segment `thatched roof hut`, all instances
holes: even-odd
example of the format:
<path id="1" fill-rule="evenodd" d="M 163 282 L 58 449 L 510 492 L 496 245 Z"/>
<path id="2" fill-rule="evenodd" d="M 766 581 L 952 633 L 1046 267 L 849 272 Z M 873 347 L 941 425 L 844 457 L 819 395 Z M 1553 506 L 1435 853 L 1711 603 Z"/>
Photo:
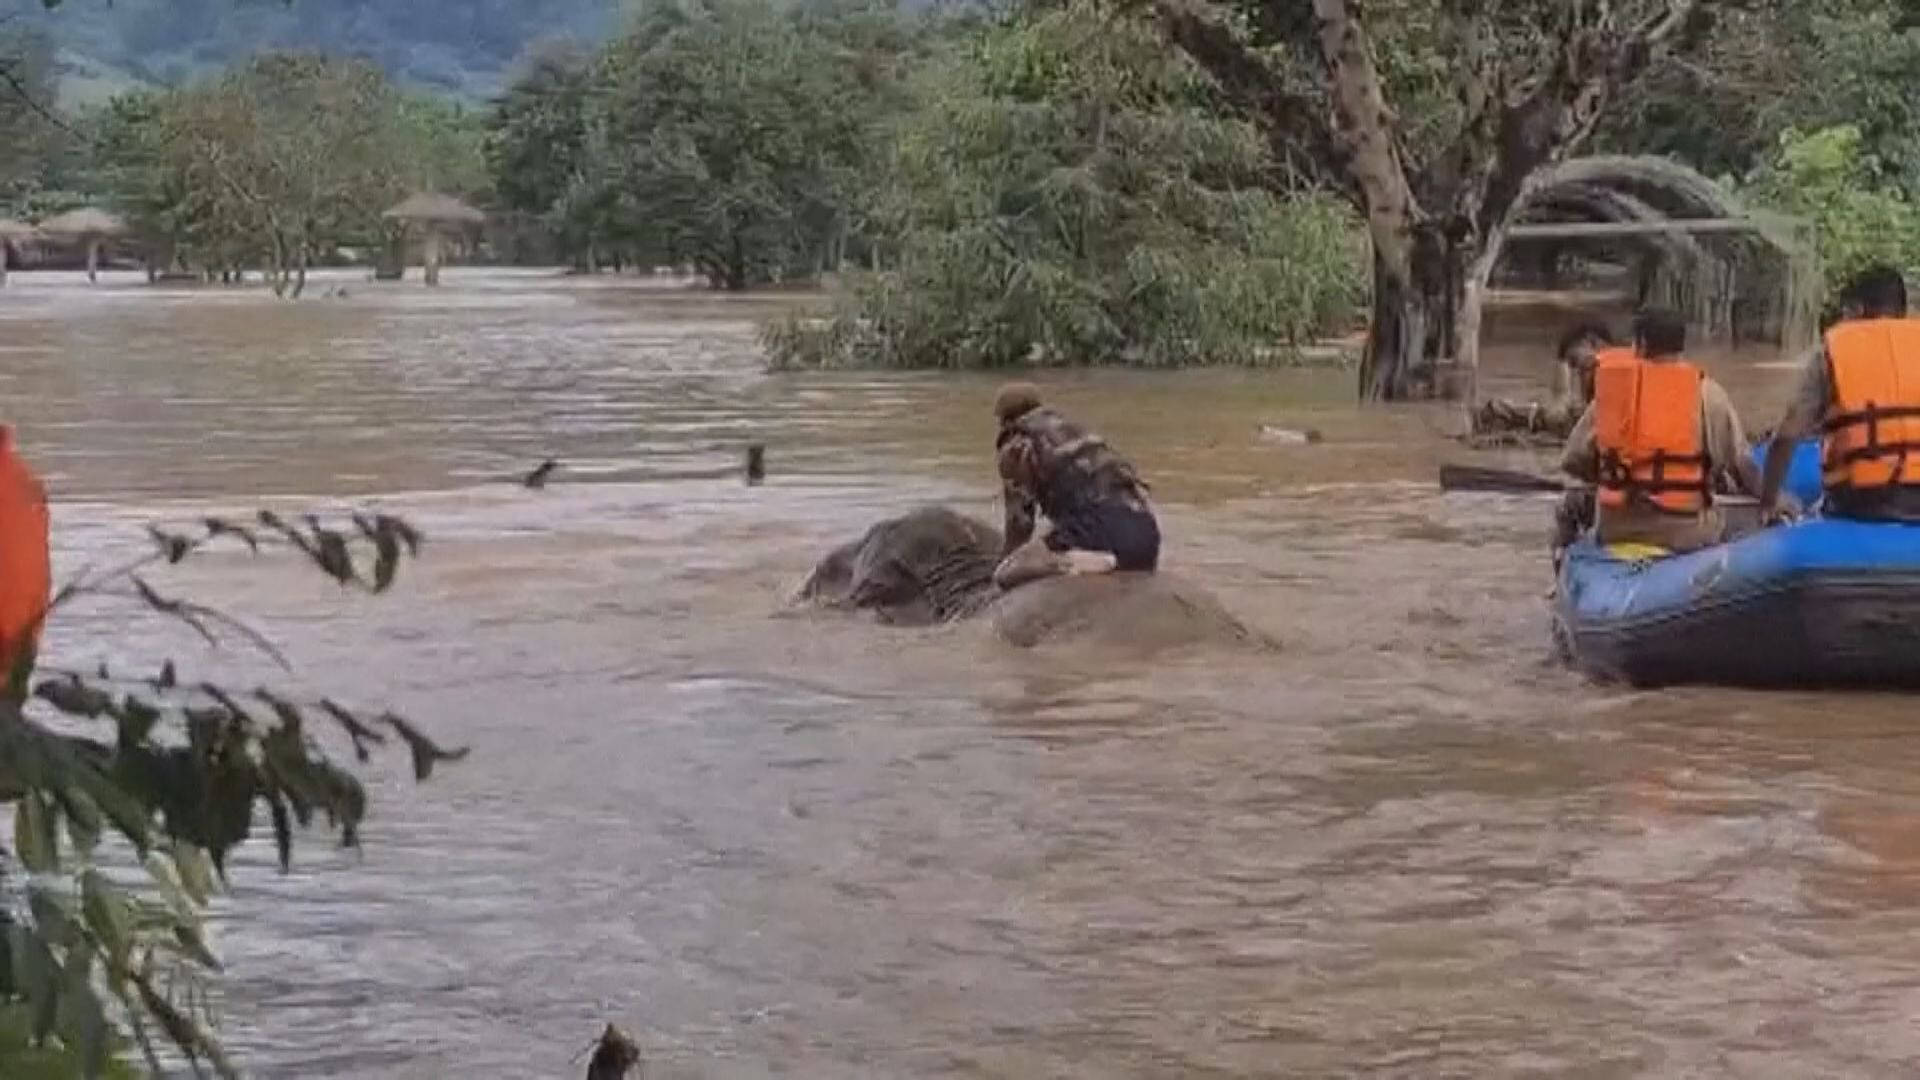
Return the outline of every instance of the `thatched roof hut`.
<path id="1" fill-rule="evenodd" d="M 88 280 L 96 280 L 101 244 L 105 238 L 122 234 L 128 230 L 124 221 L 110 212 L 94 207 L 82 207 L 50 218 L 40 223 L 40 231 L 50 235 L 74 238 L 86 244 Z"/>
<path id="2" fill-rule="evenodd" d="M 456 198 L 435 192 L 421 192 L 411 196 L 384 212 L 383 218 L 431 226 L 454 226 L 483 224 L 486 219 L 483 212 Z"/>
<path id="3" fill-rule="evenodd" d="M 483 212 L 453 197 L 433 192 L 421 192 L 411 196 L 383 213 L 385 219 L 423 228 L 424 233 L 425 281 L 429 286 L 438 285 L 444 232 L 485 224 L 486 217 Z"/>
<path id="4" fill-rule="evenodd" d="M 40 223 L 40 230 L 51 235 L 79 237 L 117 235 L 126 231 L 126 225 L 121 218 L 105 210 L 93 207 L 82 207 L 50 218 Z"/>

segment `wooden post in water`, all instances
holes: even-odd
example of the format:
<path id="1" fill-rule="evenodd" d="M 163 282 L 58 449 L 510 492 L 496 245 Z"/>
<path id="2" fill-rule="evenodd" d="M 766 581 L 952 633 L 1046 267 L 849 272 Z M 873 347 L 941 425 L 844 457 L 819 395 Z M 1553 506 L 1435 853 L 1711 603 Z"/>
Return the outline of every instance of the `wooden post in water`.
<path id="1" fill-rule="evenodd" d="M 765 448 L 763 444 L 754 443 L 748 445 L 746 453 L 745 474 L 746 482 L 750 485 L 757 485 L 765 479 Z"/>
<path id="2" fill-rule="evenodd" d="M 638 1046 L 630 1037 L 610 1023 L 603 1034 L 593 1045 L 593 1054 L 588 1064 L 587 1080 L 623 1080 L 638 1069 L 641 1063 L 641 1056 Z"/>

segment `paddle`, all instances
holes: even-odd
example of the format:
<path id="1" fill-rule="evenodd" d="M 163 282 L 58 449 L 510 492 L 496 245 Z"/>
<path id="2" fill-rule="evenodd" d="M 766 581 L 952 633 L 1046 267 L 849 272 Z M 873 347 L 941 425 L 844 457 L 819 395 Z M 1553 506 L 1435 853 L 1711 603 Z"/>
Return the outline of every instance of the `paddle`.
<path id="1" fill-rule="evenodd" d="M 1558 493 L 1575 486 L 1572 481 L 1538 475 L 1521 471 L 1466 465 L 1444 464 L 1440 467 L 1440 483 L 1443 491 L 1517 494 Z M 1716 496 L 1715 503 L 1724 509 L 1752 509 L 1758 507 L 1758 500 L 1745 495 L 1721 494 Z"/>
<path id="2" fill-rule="evenodd" d="M 1443 491 L 1458 492 L 1524 493 L 1557 493 L 1566 490 L 1567 482 L 1557 478 L 1541 476 L 1521 471 L 1468 465 L 1442 464 L 1439 471 L 1440 485 Z"/>
<path id="3" fill-rule="evenodd" d="M 1517 470 L 1458 464 L 1442 464 L 1438 473 L 1442 491 L 1523 494 L 1562 492 L 1575 485 L 1570 480 Z M 1753 444 L 1753 454 L 1763 454 L 1768 439 L 1764 437 Z M 1740 500 L 1736 499 L 1730 505 L 1739 505 Z M 1764 466 L 1764 459 L 1756 463 Z"/>

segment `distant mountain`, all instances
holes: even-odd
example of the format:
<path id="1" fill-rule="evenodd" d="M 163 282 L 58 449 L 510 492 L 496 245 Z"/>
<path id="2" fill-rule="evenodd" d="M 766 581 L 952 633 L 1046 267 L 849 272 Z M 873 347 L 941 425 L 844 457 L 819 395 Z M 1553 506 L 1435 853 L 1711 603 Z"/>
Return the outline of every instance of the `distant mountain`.
<path id="1" fill-rule="evenodd" d="M 616 27 L 622 0 L 66 0 L 53 12 L 44 11 L 41 0 L 0 0 L 0 26 L 42 28 L 58 49 L 63 100 L 70 105 L 91 102 L 131 85 L 176 85 L 221 68 L 264 48 L 311 49 L 364 57 L 378 62 L 395 80 L 474 100 L 497 91 L 527 46 L 548 38 L 600 39 Z"/>

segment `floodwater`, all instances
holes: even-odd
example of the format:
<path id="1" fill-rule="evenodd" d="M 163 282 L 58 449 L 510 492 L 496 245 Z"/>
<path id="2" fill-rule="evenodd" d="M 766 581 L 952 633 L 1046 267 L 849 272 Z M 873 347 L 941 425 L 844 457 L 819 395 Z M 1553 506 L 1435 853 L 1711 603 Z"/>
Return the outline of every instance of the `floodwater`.
<path id="1" fill-rule="evenodd" d="M 775 611 L 817 553 L 881 515 L 935 499 L 991 515 L 987 377 L 763 374 L 752 326 L 783 302 L 712 297 L 637 283 L 456 271 L 439 292 L 341 280 L 349 295 L 284 305 L 256 292 L 179 292 L 22 274 L 0 295 L 0 403 L 53 488 L 60 568 L 139 549 L 141 525 L 233 509 L 374 504 L 413 516 L 431 536 L 425 558 L 388 598 L 348 598 L 292 567 L 224 555 L 162 582 L 247 617 L 296 659 L 292 688 L 400 710 L 472 756 L 416 787 L 397 755 L 370 768 L 376 806 L 362 853 L 338 853 L 316 835 L 281 878 L 267 842 L 245 848 L 218 919 L 229 1041 L 265 1077 L 576 1077 L 576 1054 L 608 1019 L 639 1036 L 650 1077 L 1905 1076 L 1920 1051 L 1920 734 L 1901 698 L 1695 692 L 1637 694 L 1592 686 L 1552 665 L 1545 604 L 1547 501 L 1436 492 L 1447 410 L 1353 410 L 1344 372 L 1069 373 L 1043 380 L 1065 407 L 1098 423 L 1155 481 L 1168 539 L 1167 560 L 1284 644 L 1278 655 L 1016 652 L 967 627 L 922 632 Z M 194 675 L 273 676 L 245 650 L 217 653 L 105 604 L 52 628 L 52 660 L 146 664 L 174 654 Z M 1762 427 L 1790 376 L 1747 355 L 1718 366 Z M 1545 373 L 1528 349 L 1494 349 L 1489 383 L 1520 392 Z M 767 443 L 770 482 L 750 489 L 733 474 L 746 441 Z M 565 464 L 550 490 L 523 491 L 510 478 L 550 454 Z M 1263 438 L 1261 425 L 1324 431 L 1317 447 Z"/>

